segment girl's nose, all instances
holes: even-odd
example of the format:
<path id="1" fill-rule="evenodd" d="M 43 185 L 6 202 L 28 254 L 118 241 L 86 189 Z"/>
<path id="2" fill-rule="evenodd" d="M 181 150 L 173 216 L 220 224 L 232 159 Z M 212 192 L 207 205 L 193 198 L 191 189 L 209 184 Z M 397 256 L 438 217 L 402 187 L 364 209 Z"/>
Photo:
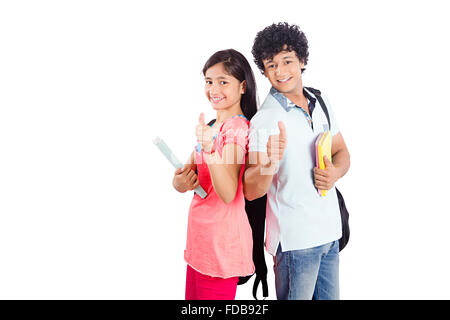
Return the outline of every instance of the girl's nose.
<path id="1" fill-rule="evenodd" d="M 209 91 L 211 95 L 217 93 L 218 91 L 218 90 L 217 86 L 213 84 L 212 86 L 211 84 Z"/>

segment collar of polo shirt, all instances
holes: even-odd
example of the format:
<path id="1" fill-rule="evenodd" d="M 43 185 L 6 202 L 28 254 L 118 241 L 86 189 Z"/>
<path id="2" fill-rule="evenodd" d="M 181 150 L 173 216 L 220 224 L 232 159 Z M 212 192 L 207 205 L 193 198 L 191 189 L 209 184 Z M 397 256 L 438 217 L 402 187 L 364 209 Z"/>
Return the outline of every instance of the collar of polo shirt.
<path id="1" fill-rule="evenodd" d="M 271 86 L 270 93 L 281 105 L 285 110 L 287 112 L 288 112 L 292 109 L 297 107 L 298 109 L 298 106 L 291 101 L 280 92 L 276 89 L 272 87 Z M 310 115 L 313 111 L 315 107 L 316 99 L 313 95 L 313 94 L 308 92 L 307 89 L 303 88 L 303 93 L 305 96 L 309 101 Z"/>

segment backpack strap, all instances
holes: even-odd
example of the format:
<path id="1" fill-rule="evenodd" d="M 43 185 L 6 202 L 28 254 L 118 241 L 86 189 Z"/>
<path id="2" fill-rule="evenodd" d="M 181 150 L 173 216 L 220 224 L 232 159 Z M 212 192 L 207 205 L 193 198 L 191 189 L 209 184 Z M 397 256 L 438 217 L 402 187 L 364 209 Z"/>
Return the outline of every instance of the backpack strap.
<path id="1" fill-rule="evenodd" d="M 328 122 L 329 128 L 330 132 L 331 130 L 331 125 L 329 113 L 327 109 L 326 105 L 321 95 L 321 91 L 310 87 L 305 87 L 307 90 L 314 94 L 314 95 L 317 99 L 318 100 L 321 107 L 324 112 Z"/>
<path id="2" fill-rule="evenodd" d="M 268 290 L 267 277 L 266 275 L 262 276 L 258 274 L 256 274 L 256 275 L 253 288 L 253 296 L 255 300 L 259 300 L 257 298 L 257 289 L 259 285 L 260 281 L 261 282 L 263 290 L 263 296 L 264 298 L 268 297 Z"/>
<path id="3" fill-rule="evenodd" d="M 341 251 L 347 244 L 349 240 L 350 235 L 349 220 L 349 214 L 345 204 L 344 198 L 336 186 L 336 190 L 340 211 L 342 230 L 342 236 L 339 240 L 339 251 Z M 308 87 L 304 87 L 309 91 L 315 95 L 319 102 L 327 118 L 329 124 L 329 128 L 331 128 L 330 119 L 328 111 L 326 105 L 323 100 L 321 96 L 321 92 L 316 89 Z"/>

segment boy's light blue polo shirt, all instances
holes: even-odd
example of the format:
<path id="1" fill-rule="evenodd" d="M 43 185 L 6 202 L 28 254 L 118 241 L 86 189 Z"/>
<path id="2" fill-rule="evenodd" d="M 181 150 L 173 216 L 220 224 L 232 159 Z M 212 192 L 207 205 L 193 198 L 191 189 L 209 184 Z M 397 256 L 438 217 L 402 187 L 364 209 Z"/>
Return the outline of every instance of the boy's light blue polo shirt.
<path id="1" fill-rule="evenodd" d="M 272 183 L 267 193 L 266 232 L 266 249 L 271 255 L 275 255 L 280 242 L 283 251 L 297 250 L 315 247 L 341 238 L 341 217 L 335 187 L 331 189 L 325 197 L 320 196 L 314 184 L 313 168 L 315 167 L 315 141 L 319 134 L 324 131 L 324 125 L 329 126 L 326 117 L 322 109 L 312 93 L 304 88 L 304 92 L 309 101 L 312 117 L 272 87 L 269 94 L 256 114 L 251 120 L 249 138 L 249 152 L 267 152 L 267 143 L 270 135 L 279 134 L 278 121 L 282 121 L 286 126 L 287 143 L 278 171 L 273 177 Z M 331 132 L 334 137 L 339 131 L 338 126 L 326 97 L 322 96 L 330 115 Z"/>

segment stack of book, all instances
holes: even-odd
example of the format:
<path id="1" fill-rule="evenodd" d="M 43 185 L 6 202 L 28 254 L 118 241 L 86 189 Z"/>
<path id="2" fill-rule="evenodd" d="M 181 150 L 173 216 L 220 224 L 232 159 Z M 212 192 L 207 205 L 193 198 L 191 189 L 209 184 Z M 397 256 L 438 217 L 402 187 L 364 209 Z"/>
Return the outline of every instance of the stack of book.
<path id="1" fill-rule="evenodd" d="M 323 131 L 318 137 L 315 143 L 316 157 L 316 167 L 322 169 L 322 170 L 326 168 L 324 160 L 324 156 L 325 156 L 331 161 L 332 158 L 331 155 L 332 137 L 330 131 Z M 327 190 L 322 190 L 318 189 L 319 195 L 324 196 L 328 195 L 327 194 Z"/>

